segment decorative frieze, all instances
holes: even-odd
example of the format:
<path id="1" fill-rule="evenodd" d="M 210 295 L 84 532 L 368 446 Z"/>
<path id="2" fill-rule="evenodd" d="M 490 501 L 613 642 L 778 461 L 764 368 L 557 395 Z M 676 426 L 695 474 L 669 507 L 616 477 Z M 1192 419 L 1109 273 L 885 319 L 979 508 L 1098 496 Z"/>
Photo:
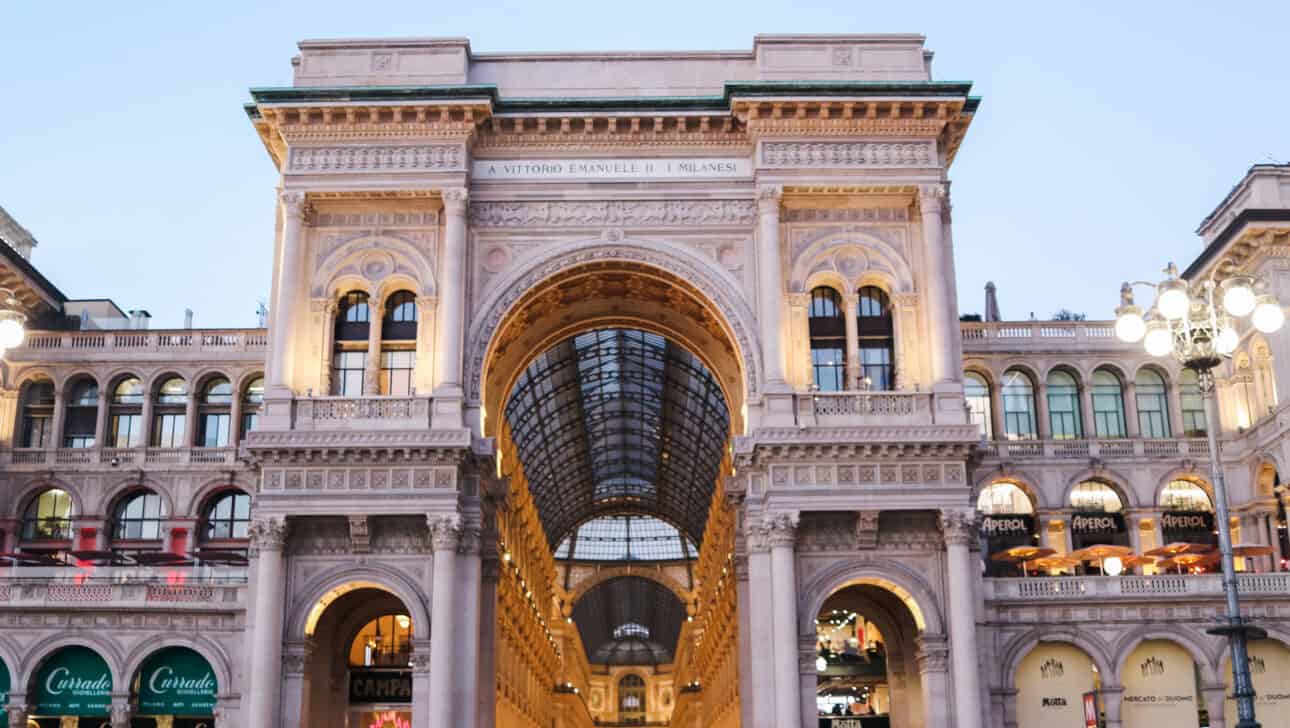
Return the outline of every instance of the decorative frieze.
<path id="1" fill-rule="evenodd" d="M 459 144 L 420 144 L 416 145 L 358 145 L 303 147 L 291 147 L 288 152 L 286 172 L 315 174 L 326 173 L 456 171 L 465 171 L 465 148 Z"/>
<path id="2" fill-rule="evenodd" d="M 261 488 L 265 492 L 313 491 L 319 492 L 352 491 L 388 491 L 450 489 L 456 487 L 456 468 L 445 466 L 423 468 L 395 467 L 319 469 L 269 468 L 265 469 Z"/>
<path id="3" fill-rule="evenodd" d="M 909 221 L 909 212 L 907 208 L 882 207 L 867 207 L 863 208 L 790 208 L 783 211 L 782 221 L 792 223 L 823 223 L 856 222 L 904 223 Z"/>
<path id="4" fill-rule="evenodd" d="M 316 212 L 312 223 L 314 227 L 364 227 L 369 228 L 384 227 L 435 227 L 438 223 L 438 213 L 429 211 L 412 211 L 408 212 Z"/>
<path id="5" fill-rule="evenodd" d="M 632 227 L 686 226 L 699 225 L 751 225 L 755 219 L 755 203 L 750 200 L 669 200 L 665 201 L 587 201 L 565 202 L 475 202 L 470 205 L 470 222 L 473 227 L 495 228 L 506 227 L 595 227 L 609 225 Z"/>
<path id="6" fill-rule="evenodd" d="M 935 486 L 945 484 L 960 484 L 964 482 L 964 464 L 959 462 L 898 465 L 894 463 L 843 463 L 789 465 L 776 463 L 770 466 L 770 483 L 777 489 L 805 488 L 848 489 L 895 485 L 918 485 Z"/>
<path id="7" fill-rule="evenodd" d="M 778 142 L 766 141 L 761 143 L 761 167 L 847 168 L 924 167 L 934 167 L 939 165 L 934 140 L 901 142 L 871 141 L 829 142 Z"/>

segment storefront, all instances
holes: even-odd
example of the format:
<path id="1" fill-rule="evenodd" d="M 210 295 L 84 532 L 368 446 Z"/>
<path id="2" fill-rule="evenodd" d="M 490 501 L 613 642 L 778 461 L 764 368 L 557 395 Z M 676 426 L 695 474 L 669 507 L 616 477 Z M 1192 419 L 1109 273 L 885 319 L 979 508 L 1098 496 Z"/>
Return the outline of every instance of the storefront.
<path id="1" fill-rule="evenodd" d="M 31 688 L 32 721 L 41 728 L 98 728 L 108 723 L 113 684 L 110 670 L 105 660 L 92 649 L 81 646 L 71 646 L 60 649 L 48 658 L 36 673 Z"/>
<path id="2" fill-rule="evenodd" d="M 410 728 L 412 719 L 411 707 L 413 698 L 412 675 L 409 665 L 411 650 L 411 621 L 406 614 L 394 614 L 380 617 L 367 623 L 354 639 L 350 649 L 348 684 L 348 728 Z"/>
<path id="3" fill-rule="evenodd" d="M 981 554 L 984 561 L 986 576 L 1003 577 L 1021 575 L 1021 568 L 1016 562 L 1002 562 L 989 558 L 994 554 L 1019 546 L 1035 546 L 1039 543 L 1032 503 L 1028 495 L 1018 486 L 1009 482 L 995 482 L 983 489 L 977 499 L 977 509 L 980 516 L 980 532 Z"/>
<path id="4" fill-rule="evenodd" d="M 1165 543 L 1192 543 L 1216 546 L 1218 542 L 1212 504 L 1208 494 L 1201 486 L 1187 480 L 1174 480 L 1167 484 L 1161 492 L 1159 504 L 1162 510 L 1161 529 Z"/>
<path id="5" fill-rule="evenodd" d="M 1098 481 L 1087 481 L 1076 485 L 1072 490 L 1069 503 L 1072 511 L 1070 524 L 1072 549 L 1077 550 L 1096 545 L 1106 545 L 1129 546 L 1130 541 L 1123 513 L 1124 505 L 1119 493 L 1109 485 Z"/>
<path id="6" fill-rule="evenodd" d="M 1099 675 L 1092 660 L 1087 653 L 1072 644 L 1061 642 L 1040 642 L 1018 665 L 1015 675 L 1017 726 L 1080 726 L 1084 712 L 1084 695 L 1100 688 Z"/>
<path id="7" fill-rule="evenodd" d="M 1203 705 L 1199 697 L 1199 679 L 1195 664 L 1190 654 L 1176 643 L 1164 640 L 1149 640 L 1141 643 L 1126 659 L 1121 668 L 1121 679 L 1124 688 L 1121 701 L 1121 721 L 1126 728 L 1141 726 L 1167 726 L 1171 728 L 1195 728 L 1200 725 L 1200 712 Z"/>
<path id="8" fill-rule="evenodd" d="M 132 692 L 136 708 L 131 728 L 163 728 L 167 725 L 177 728 L 215 728 L 214 712 L 218 687 L 215 673 L 206 659 L 194 650 L 183 647 L 171 647 L 157 651 L 147 658 L 133 679 Z"/>

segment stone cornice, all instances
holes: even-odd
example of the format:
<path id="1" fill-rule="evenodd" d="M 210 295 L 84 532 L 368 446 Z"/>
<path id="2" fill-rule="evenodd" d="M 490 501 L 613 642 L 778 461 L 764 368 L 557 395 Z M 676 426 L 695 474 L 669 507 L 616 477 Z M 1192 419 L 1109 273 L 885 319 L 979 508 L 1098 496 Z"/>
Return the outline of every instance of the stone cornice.
<path id="1" fill-rule="evenodd" d="M 760 464 L 767 459 L 806 460 L 820 458 L 895 458 L 909 457 L 968 458 L 980 434 L 970 425 L 894 426 L 820 427 L 804 431 L 797 428 L 764 428 L 756 430 L 750 435 L 737 437 L 735 444 L 735 462 L 744 467 Z"/>
<path id="2" fill-rule="evenodd" d="M 379 431 L 257 431 L 249 433 L 242 449 L 242 455 L 254 464 L 342 464 L 355 462 L 355 458 L 364 463 L 396 463 L 403 462 L 441 464 L 461 464 L 472 457 L 471 432 L 465 428 L 453 430 Z"/>

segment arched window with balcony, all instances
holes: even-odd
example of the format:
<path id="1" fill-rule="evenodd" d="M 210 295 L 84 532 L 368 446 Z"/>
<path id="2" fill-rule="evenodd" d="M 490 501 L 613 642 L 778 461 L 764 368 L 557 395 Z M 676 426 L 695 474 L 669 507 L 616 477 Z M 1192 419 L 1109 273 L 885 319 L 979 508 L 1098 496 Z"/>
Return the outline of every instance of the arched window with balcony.
<path id="1" fill-rule="evenodd" d="M 337 311 L 335 323 L 335 349 L 333 357 L 332 395 L 352 397 L 362 396 L 367 361 L 370 329 L 370 309 L 368 293 L 352 290 L 341 298 Z"/>
<path id="2" fill-rule="evenodd" d="M 990 387 L 985 377 L 975 372 L 969 371 L 964 373 L 964 392 L 971 422 L 979 426 L 986 439 L 993 439 L 994 435 L 993 430 L 991 396 Z"/>
<path id="3" fill-rule="evenodd" d="M 215 377 L 206 382 L 202 389 L 201 396 L 198 406 L 199 428 L 197 435 L 197 446 L 209 448 L 220 448 L 229 446 L 231 434 L 231 409 L 234 393 L 233 384 L 225 377 Z"/>
<path id="4" fill-rule="evenodd" d="M 1049 422 L 1052 440 L 1061 440 L 1078 439 L 1083 437 L 1082 419 L 1080 409 L 1080 401 L 1079 386 L 1074 376 L 1065 370 L 1055 370 L 1049 373 L 1046 384 Z"/>
<path id="5" fill-rule="evenodd" d="M 109 434 L 109 446 L 117 448 L 137 447 L 143 445 L 144 429 L 142 419 L 142 407 L 145 396 L 145 390 L 140 378 L 133 376 L 126 376 L 117 381 L 113 388 L 109 408 L 110 423 Z"/>
<path id="6" fill-rule="evenodd" d="M 163 501 L 157 493 L 147 489 L 136 489 L 119 498 L 112 512 L 112 550 L 127 555 L 160 549 L 162 538 L 162 525 L 165 514 Z"/>
<path id="7" fill-rule="evenodd" d="M 1115 374 L 1105 369 L 1098 369 L 1093 373 L 1091 394 L 1095 431 L 1098 438 L 1123 438 L 1127 435 L 1125 422 L 1122 381 Z"/>
<path id="8" fill-rule="evenodd" d="M 1198 483 L 1184 479 L 1173 479 L 1160 492 L 1157 505 L 1161 508 L 1161 529 L 1165 543 L 1200 543 L 1214 546 L 1218 544 L 1213 502 L 1208 492 Z"/>
<path id="9" fill-rule="evenodd" d="M 1167 387 L 1163 378 L 1159 373 L 1151 369 L 1144 368 L 1138 372 L 1135 378 L 1135 392 L 1139 423 L 1139 432 L 1143 438 L 1166 438 L 1171 437 L 1167 396 Z"/>
<path id="10" fill-rule="evenodd" d="M 1195 371 L 1188 369 L 1183 369 L 1178 379 L 1180 411 L 1184 437 L 1204 437 L 1206 433 L 1206 420 L 1203 397 L 1200 389 L 1199 378 Z"/>
<path id="11" fill-rule="evenodd" d="M 1028 440 L 1037 438 L 1036 419 L 1036 409 L 1034 395 L 1034 385 L 1030 377 L 1023 370 L 1011 369 L 1004 373 L 1001 395 L 1004 418 L 1005 437 L 1010 440 Z"/>
<path id="12" fill-rule="evenodd" d="M 242 394 L 242 401 L 241 420 L 239 434 L 239 438 L 245 438 L 246 434 L 257 427 L 260 411 L 264 403 L 265 382 L 263 377 L 257 377 L 248 383 Z"/>
<path id="13" fill-rule="evenodd" d="M 1033 502 L 1028 494 L 1014 482 L 998 481 L 983 488 L 977 498 L 977 511 L 981 516 L 980 523 L 981 551 L 986 567 L 986 574 L 990 576 L 1021 576 L 1023 571 L 1015 562 L 997 560 L 990 558 L 999 552 L 1016 547 L 1037 545 L 1039 541 L 1036 525 Z"/>
<path id="14" fill-rule="evenodd" d="M 891 303 L 886 292 L 875 286 L 864 286 L 858 290 L 857 323 L 857 336 L 862 379 L 870 388 L 878 390 L 892 390 L 896 389 L 894 362 L 894 329 Z"/>
<path id="15" fill-rule="evenodd" d="M 841 295 L 834 289 L 821 286 L 812 290 L 808 322 L 811 353 L 815 387 L 820 391 L 841 391 L 846 389 L 846 328 Z"/>
<path id="16" fill-rule="evenodd" d="M 201 543 L 206 546 L 222 547 L 237 546 L 244 548 L 249 537 L 251 498 L 246 492 L 236 489 L 220 491 L 210 498 L 202 512 Z"/>
<path id="17" fill-rule="evenodd" d="M 70 494 L 63 490 L 55 488 L 49 488 L 38 493 L 29 500 L 23 511 L 20 536 L 24 551 L 60 550 L 66 547 L 72 539 L 72 502 Z"/>
<path id="18" fill-rule="evenodd" d="M 397 291 L 387 299 L 382 325 L 380 392 L 387 395 L 408 396 L 412 393 L 417 327 L 417 311 L 415 295 L 408 291 Z"/>
<path id="19" fill-rule="evenodd" d="M 53 412 L 55 404 L 55 389 L 51 380 L 38 380 L 27 384 L 24 388 L 21 401 L 22 407 L 21 446 L 25 448 L 48 448 L 53 446 Z"/>
<path id="20" fill-rule="evenodd" d="M 174 448 L 183 447 L 189 444 L 184 441 L 187 423 L 188 385 L 182 377 L 172 376 L 163 380 L 157 387 L 154 405 L 151 440 L 151 446 L 162 448 Z"/>
<path id="21" fill-rule="evenodd" d="M 82 377 L 73 381 L 69 388 L 70 394 L 66 401 L 66 413 L 63 428 L 64 432 L 62 446 L 68 448 L 91 448 L 95 446 L 95 438 L 98 421 L 98 403 L 99 391 L 97 382 L 88 377 Z"/>
<path id="22" fill-rule="evenodd" d="M 646 685 L 644 679 L 634 674 L 627 674 L 620 679 L 618 685 L 618 696 L 619 722 L 626 725 L 643 724 L 646 713 Z"/>
<path id="23" fill-rule="evenodd" d="M 1072 510 L 1071 521 L 1071 537 L 1073 548 L 1078 550 L 1089 546 L 1105 544 L 1124 546 L 1129 546 L 1129 537 L 1123 513 L 1125 506 L 1120 493 L 1110 485 L 1101 481 L 1089 480 L 1077 484 L 1071 489 L 1069 505 Z"/>

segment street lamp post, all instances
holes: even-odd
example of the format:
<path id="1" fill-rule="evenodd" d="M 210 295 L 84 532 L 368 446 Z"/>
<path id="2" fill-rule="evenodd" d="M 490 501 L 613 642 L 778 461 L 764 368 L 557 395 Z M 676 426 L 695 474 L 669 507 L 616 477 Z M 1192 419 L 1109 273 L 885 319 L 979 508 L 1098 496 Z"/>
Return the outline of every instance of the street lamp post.
<path id="1" fill-rule="evenodd" d="M 1223 588 L 1226 599 L 1226 623 L 1208 631 L 1229 640 L 1238 718 L 1237 728 L 1259 728 L 1254 709 L 1254 693 L 1248 659 L 1248 640 L 1266 638 L 1266 631 L 1245 622 L 1240 612 L 1237 580 L 1234 569 L 1229 511 L 1218 440 L 1219 423 L 1213 370 L 1230 356 L 1240 343 L 1235 321 L 1249 316 L 1251 324 L 1262 333 L 1273 333 L 1284 324 L 1284 313 L 1278 301 L 1271 295 L 1256 293 L 1258 285 L 1250 276 L 1236 275 L 1219 282 L 1211 278 L 1190 285 L 1179 277 L 1177 268 L 1171 262 L 1165 271 L 1168 278 L 1159 284 L 1135 283 L 1155 287 L 1156 300 L 1146 314 L 1134 303 L 1131 283 L 1123 284 L 1115 327 L 1118 338 L 1131 343 L 1142 341 L 1148 354 L 1158 357 L 1174 355 L 1186 368 L 1196 372 L 1203 399 L 1220 548 Z"/>

